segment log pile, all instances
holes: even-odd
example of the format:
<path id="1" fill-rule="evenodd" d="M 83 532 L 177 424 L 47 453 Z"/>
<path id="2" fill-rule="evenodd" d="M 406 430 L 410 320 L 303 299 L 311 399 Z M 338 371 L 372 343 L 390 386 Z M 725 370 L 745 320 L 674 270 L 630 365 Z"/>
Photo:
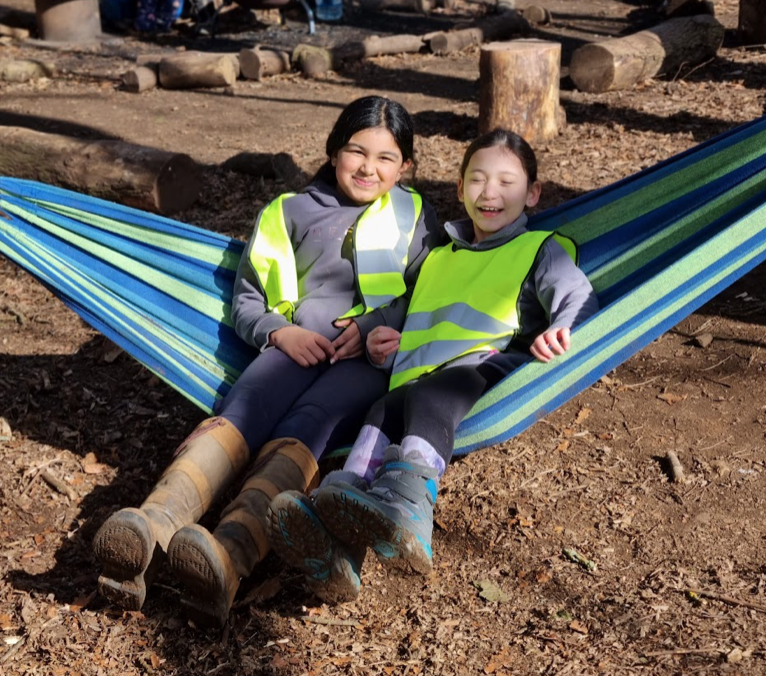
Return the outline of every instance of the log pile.
<path id="1" fill-rule="evenodd" d="M 574 51 L 570 65 L 570 76 L 576 87 L 582 91 L 598 93 L 629 88 L 641 81 L 663 74 L 676 75 L 682 67 L 690 67 L 713 58 L 723 42 L 724 28 L 713 16 L 703 14 L 695 16 L 672 19 L 649 29 L 628 36 L 585 45 Z"/>

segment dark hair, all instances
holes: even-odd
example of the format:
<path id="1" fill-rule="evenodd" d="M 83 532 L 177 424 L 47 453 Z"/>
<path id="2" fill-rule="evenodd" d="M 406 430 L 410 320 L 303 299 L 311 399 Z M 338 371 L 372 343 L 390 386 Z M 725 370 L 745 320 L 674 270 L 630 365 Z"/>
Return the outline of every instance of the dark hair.
<path id="1" fill-rule="evenodd" d="M 354 100 L 343 109 L 335 123 L 326 141 L 326 151 L 328 159 L 317 172 L 313 180 L 319 179 L 331 185 L 337 184 L 334 168 L 331 163 L 330 158 L 344 147 L 355 133 L 372 128 L 385 128 L 391 133 L 402 154 L 403 161 L 414 160 L 414 134 L 412 118 L 401 104 L 381 96 L 371 95 Z"/>
<path id="2" fill-rule="evenodd" d="M 480 136 L 471 143 L 465 152 L 460 169 L 460 175 L 463 179 L 471 158 L 479 150 L 496 146 L 504 148 L 513 154 L 519 159 L 527 177 L 529 185 L 537 181 L 537 160 L 533 150 L 526 140 L 517 134 L 505 129 L 497 128 Z"/>

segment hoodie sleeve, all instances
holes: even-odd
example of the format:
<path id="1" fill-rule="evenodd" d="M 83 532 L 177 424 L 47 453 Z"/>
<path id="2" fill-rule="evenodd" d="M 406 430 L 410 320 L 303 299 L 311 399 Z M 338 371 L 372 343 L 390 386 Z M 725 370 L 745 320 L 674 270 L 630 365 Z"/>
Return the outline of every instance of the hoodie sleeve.
<path id="1" fill-rule="evenodd" d="M 269 311 L 264 291 L 250 260 L 251 251 L 254 244 L 263 211 L 257 217 L 254 230 L 240 260 L 233 289 L 232 310 L 232 319 L 236 333 L 247 343 L 262 351 L 268 346 L 269 337 L 272 332 L 289 324 L 288 320 L 281 314 Z M 286 221 L 288 233 L 292 240 L 291 222 Z"/>
<path id="2" fill-rule="evenodd" d="M 354 319 L 360 330 L 362 340 L 365 345 L 368 334 L 378 326 L 388 326 L 398 331 L 402 330 L 409 304 L 421 266 L 430 251 L 446 242 L 447 238 L 432 206 L 423 199 L 423 206 L 408 253 L 408 262 L 404 275 L 406 290 L 403 295 L 395 299 L 389 304 Z"/>

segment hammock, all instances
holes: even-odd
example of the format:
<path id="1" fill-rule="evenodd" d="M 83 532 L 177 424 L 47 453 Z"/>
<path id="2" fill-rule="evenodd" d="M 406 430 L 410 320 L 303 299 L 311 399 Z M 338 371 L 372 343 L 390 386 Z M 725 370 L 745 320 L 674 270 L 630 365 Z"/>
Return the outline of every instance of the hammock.
<path id="1" fill-rule="evenodd" d="M 580 263 L 599 296 L 602 310 L 576 330 L 571 350 L 547 364 L 532 361 L 507 377 L 480 400 L 457 429 L 455 455 L 460 455 L 513 437 L 598 380 L 766 258 L 766 121 L 766 117 L 742 126 L 628 178 L 534 216 L 530 228 L 560 231 L 580 244 Z M 0 177 L 0 252 L 30 272 L 79 315 L 208 413 L 257 353 L 236 337 L 230 317 L 231 289 L 244 243 L 194 226 L 39 183 Z"/>

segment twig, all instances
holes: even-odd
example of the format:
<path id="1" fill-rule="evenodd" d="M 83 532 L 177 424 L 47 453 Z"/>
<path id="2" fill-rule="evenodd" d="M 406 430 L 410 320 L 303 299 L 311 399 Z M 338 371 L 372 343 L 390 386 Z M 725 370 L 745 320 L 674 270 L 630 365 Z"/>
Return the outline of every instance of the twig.
<path id="1" fill-rule="evenodd" d="M 642 654 L 646 657 L 656 657 L 677 655 L 700 654 L 706 654 L 718 652 L 725 655 L 727 651 L 719 648 L 702 648 L 700 649 L 679 649 L 648 652 Z"/>
<path id="2" fill-rule="evenodd" d="M 733 354 L 728 356 L 716 364 L 710 367 L 700 370 L 703 372 L 709 371 L 714 369 L 721 365 L 733 357 L 734 356 Z"/>
<path id="3" fill-rule="evenodd" d="M 358 621 L 350 620 L 343 620 L 332 618 L 318 617 L 305 615 L 298 618 L 306 622 L 310 622 L 323 625 L 344 626 L 357 628 L 361 626 Z"/>
<path id="4" fill-rule="evenodd" d="M 746 607 L 761 612 L 766 613 L 766 605 L 739 599 L 726 595 L 720 594 L 713 592 L 695 589 L 688 589 L 686 594 L 695 594 L 698 596 L 717 600 L 730 605 Z"/>
<path id="5" fill-rule="evenodd" d="M 544 476 L 553 472 L 557 471 L 557 468 L 552 468 L 541 472 L 520 484 L 519 489 L 520 489 L 540 478 Z"/>
<path id="6" fill-rule="evenodd" d="M 10 647 L 8 651 L 0 658 L 0 664 L 3 664 L 10 659 L 10 657 L 17 653 L 26 642 L 27 638 L 25 635 L 17 643 Z"/>
<path id="7" fill-rule="evenodd" d="M 629 384 L 621 386 L 621 389 L 626 390 L 640 387 L 646 385 L 659 379 L 661 376 L 656 376 L 645 381 L 638 383 L 633 384 Z"/>
<path id="8" fill-rule="evenodd" d="M 678 483 L 685 483 L 686 480 L 683 467 L 677 455 L 674 451 L 671 450 L 666 453 L 666 458 L 668 462 L 670 477 L 673 482 Z"/>
<path id="9" fill-rule="evenodd" d="M 75 491 L 59 478 L 55 476 L 46 469 L 45 469 L 40 472 L 40 476 L 43 480 L 60 493 L 67 496 L 70 500 L 74 500 L 78 497 Z"/>

